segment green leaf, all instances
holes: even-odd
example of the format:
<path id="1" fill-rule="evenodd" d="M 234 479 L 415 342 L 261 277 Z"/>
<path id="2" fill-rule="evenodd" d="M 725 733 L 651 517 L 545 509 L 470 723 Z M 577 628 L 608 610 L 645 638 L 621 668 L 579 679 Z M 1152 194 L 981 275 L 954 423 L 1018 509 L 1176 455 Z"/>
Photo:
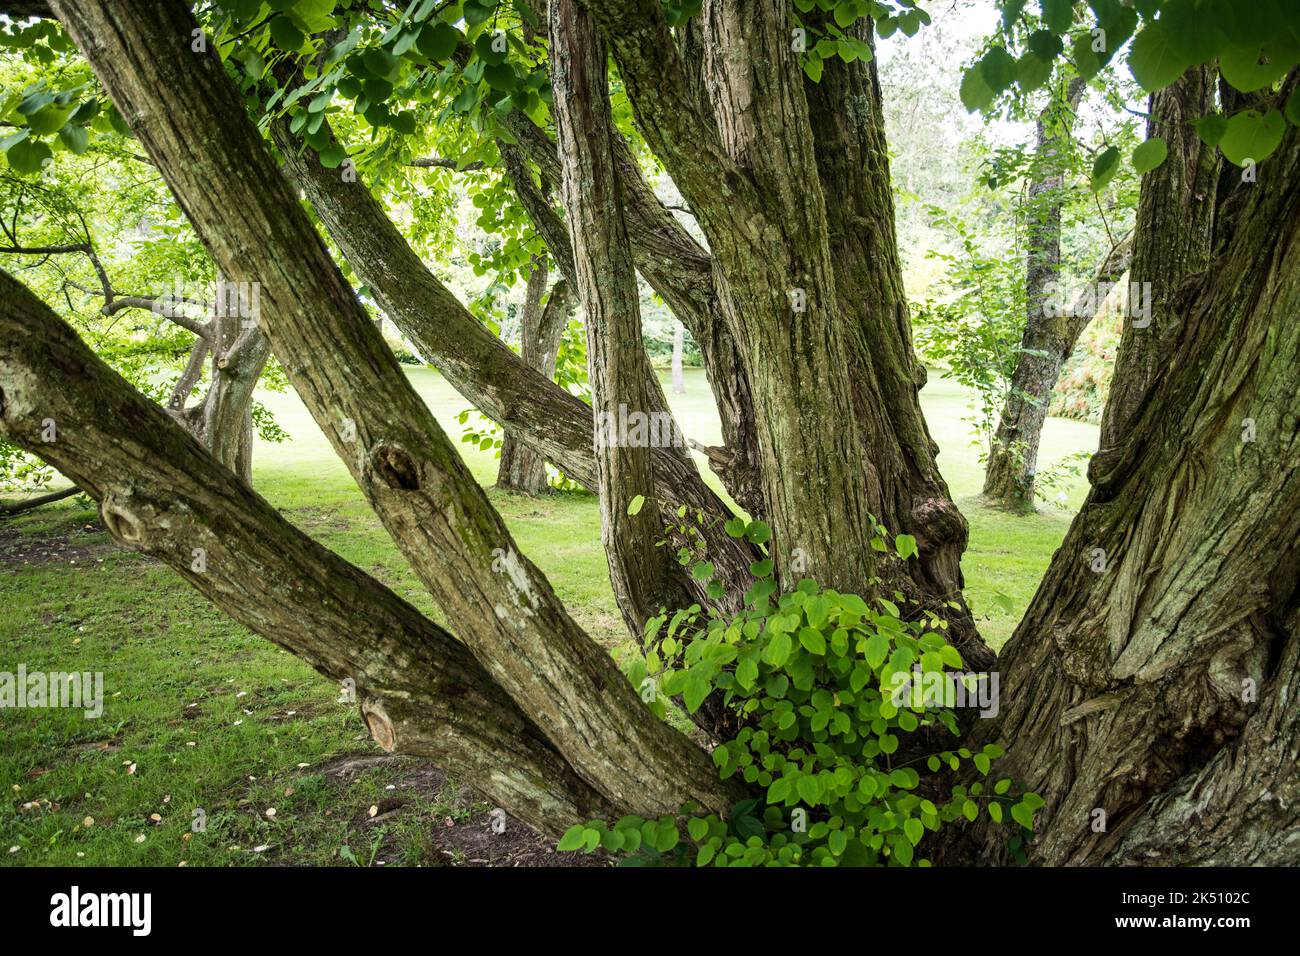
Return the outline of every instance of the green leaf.
<path id="1" fill-rule="evenodd" d="M 1283 116 L 1277 109 L 1271 109 L 1264 115 L 1252 110 L 1236 114 L 1228 120 L 1226 130 L 1218 145 L 1225 157 L 1238 166 L 1245 166 L 1248 161 L 1259 162 L 1275 151 L 1282 141 L 1286 126 Z"/>
<path id="2" fill-rule="evenodd" d="M 746 532 L 746 536 L 749 541 L 754 544 L 759 545 L 766 543 L 771 537 L 771 529 L 765 522 L 759 521 L 752 521 L 747 527 Z"/>
<path id="3" fill-rule="evenodd" d="M 995 823 L 1001 823 L 1003 818 L 1003 812 L 1001 804 L 1000 804 L 995 801 L 988 804 L 988 810 L 989 816 L 993 819 Z"/>
<path id="4" fill-rule="evenodd" d="M 1033 811 L 1022 801 L 1011 806 L 1010 811 L 1012 818 L 1024 828 L 1033 830 Z"/>
<path id="5" fill-rule="evenodd" d="M 735 673 L 736 679 L 743 689 L 747 690 L 753 687 L 758 675 L 758 668 L 756 662 L 751 658 L 747 658 L 738 664 Z"/>
<path id="6" fill-rule="evenodd" d="M 924 826 L 920 820 L 915 818 L 910 818 L 904 821 L 903 827 L 905 835 L 912 845 L 915 846 L 919 843 L 924 834 Z"/>
<path id="7" fill-rule="evenodd" d="M 1069 29 L 1073 21 L 1073 0 L 1041 0 L 1042 19 L 1049 30 L 1056 34 L 1060 34 Z"/>
<path id="8" fill-rule="evenodd" d="M 815 83 L 819 83 L 824 71 L 824 59 L 811 52 L 802 58 L 802 68 L 806 75 Z"/>
<path id="9" fill-rule="evenodd" d="M 305 40 L 305 36 L 287 16 L 277 15 L 271 19 L 268 25 L 271 38 L 280 49 L 295 52 L 301 48 Z"/>
<path id="10" fill-rule="evenodd" d="M 784 632 L 779 632 L 772 636 L 764 650 L 762 657 L 765 662 L 776 668 L 783 667 L 789 657 L 792 647 L 792 640 L 789 634 Z"/>
<path id="11" fill-rule="evenodd" d="M 1217 113 L 1212 113 L 1205 116 L 1191 121 L 1193 126 L 1202 142 L 1211 147 L 1217 146 L 1222 139 L 1227 130 L 1228 123 L 1227 118 Z"/>
<path id="12" fill-rule="evenodd" d="M 976 112 L 987 108 L 995 100 L 995 94 L 984 79 L 978 65 L 970 68 L 963 76 L 959 91 L 961 100 L 968 112 Z"/>
<path id="13" fill-rule="evenodd" d="M 88 147 L 89 139 L 89 134 L 85 126 L 65 125 L 58 133 L 60 139 L 69 150 L 77 155 L 84 153 Z"/>
<path id="14" fill-rule="evenodd" d="M 1120 155 L 1118 149 L 1114 147 L 1109 147 L 1095 157 L 1092 169 L 1091 188 L 1094 193 L 1099 192 L 1104 188 L 1117 171 Z"/>
<path id="15" fill-rule="evenodd" d="M 12 144 L 6 152 L 6 156 L 10 167 L 20 174 L 27 174 L 40 172 L 45 162 L 52 159 L 52 151 L 46 143 L 36 140 L 26 139 Z"/>
<path id="16" fill-rule="evenodd" d="M 694 675 L 686 683 L 683 694 L 683 700 L 690 713 L 695 713 L 709 694 L 712 688 L 708 681 Z"/>
<path id="17" fill-rule="evenodd" d="M 904 560 L 919 553 L 916 540 L 912 535 L 904 534 L 900 534 L 895 537 L 894 545 L 899 557 Z"/>
<path id="18" fill-rule="evenodd" d="M 580 824 L 576 824 L 568 829 L 562 837 L 557 845 L 557 850 L 562 851 L 573 851 L 582 847 L 585 843 L 585 835 L 586 829 L 584 825 Z"/>
<path id="19" fill-rule="evenodd" d="M 626 512 L 630 516 L 635 516 L 640 512 L 645 502 L 645 496 L 638 494 L 630 501 Z"/>
<path id="20" fill-rule="evenodd" d="M 905 836 L 895 836 L 891 838 L 891 851 L 894 858 L 904 866 L 909 866 L 913 859 L 913 847 Z"/>
<path id="21" fill-rule="evenodd" d="M 1288 99 L 1285 109 L 1285 116 L 1294 126 L 1300 126 L 1300 89 L 1297 89 Z"/>
<path id="22" fill-rule="evenodd" d="M 821 632 L 809 627 L 804 627 L 799 632 L 799 640 L 803 647 L 813 654 L 821 656 L 825 655 L 826 647 L 825 640 Z"/>
<path id="23" fill-rule="evenodd" d="M 1015 80 L 1017 73 L 1017 61 L 1003 46 L 995 46 L 986 52 L 978 62 L 977 66 L 986 84 L 995 95 L 1008 88 Z"/>
<path id="24" fill-rule="evenodd" d="M 713 563 L 703 561 L 695 563 L 692 569 L 692 576 L 697 580 L 706 581 L 710 579 L 714 576 L 715 570 Z"/>
<path id="25" fill-rule="evenodd" d="M 1135 148 L 1132 154 L 1132 162 L 1135 172 L 1143 174 L 1160 166 L 1165 160 L 1168 150 L 1165 141 L 1157 136 L 1153 136 Z"/>
<path id="26" fill-rule="evenodd" d="M 704 818 L 694 817 L 687 821 L 687 830 L 691 839 L 697 842 L 703 840 L 708 833 L 708 823 Z"/>
<path id="27" fill-rule="evenodd" d="M 967 799 L 963 801 L 962 812 L 968 821 L 974 822 L 978 815 L 978 805 L 972 800 Z"/>
<path id="28" fill-rule="evenodd" d="M 416 49 L 429 60 L 439 62 L 446 60 L 455 52 L 460 40 L 460 34 L 454 27 L 442 21 L 436 21 L 425 24 L 416 41 Z"/>
<path id="29" fill-rule="evenodd" d="M 1174 82 L 1192 63 L 1171 43 L 1168 30 L 1161 20 L 1147 23 L 1133 40 L 1129 56 L 1129 67 L 1135 79 L 1147 92 L 1154 92 Z"/>
<path id="30" fill-rule="evenodd" d="M 1242 92 L 1253 92 L 1270 86 L 1285 75 L 1291 68 L 1295 60 L 1294 51 L 1276 53 L 1267 48 L 1253 47 L 1226 49 L 1220 56 L 1219 64 L 1223 78 L 1233 87 Z"/>
<path id="31" fill-rule="evenodd" d="M 821 798 L 822 790 L 819 782 L 814 776 L 805 774 L 799 777 L 796 784 L 796 789 L 800 799 L 810 806 L 815 806 Z"/>
<path id="32" fill-rule="evenodd" d="M 1010 778 L 1002 778 L 995 783 L 994 790 L 995 794 L 1000 795 L 1006 794 L 1010 789 L 1012 782 Z"/>
<path id="33" fill-rule="evenodd" d="M 878 632 L 868 638 L 865 648 L 865 656 L 868 664 L 874 669 L 879 668 L 888 655 L 890 644 L 888 637 Z"/>

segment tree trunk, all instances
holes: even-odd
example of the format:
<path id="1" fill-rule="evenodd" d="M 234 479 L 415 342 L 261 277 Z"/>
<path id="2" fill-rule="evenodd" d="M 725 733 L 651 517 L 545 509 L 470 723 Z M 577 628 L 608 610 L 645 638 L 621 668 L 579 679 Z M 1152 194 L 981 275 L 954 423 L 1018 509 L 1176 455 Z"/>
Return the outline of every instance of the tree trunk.
<path id="1" fill-rule="evenodd" d="M 639 126 L 695 213 L 710 245 L 719 300 L 746 372 L 754 402 L 765 514 L 774 534 L 771 547 L 781 582 L 789 587 L 805 576 L 851 593 L 870 589 L 873 577 L 872 526 L 862 459 L 867 455 L 853 411 L 844 324 L 837 305 L 834 269 L 827 240 L 826 207 L 820 186 L 797 54 L 791 50 L 790 11 L 778 0 L 749 5 L 743 15 L 736 4 L 708 3 L 703 14 L 709 32 L 702 53 L 714 110 L 710 116 L 692 95 L 688 74 L 659 4 L 648 0 L 598 4 L 586 1 L 613 51 Z"/>
<path id="2" fill-rule="evenodd" d="M 547 269 L 544 260 L 535 260 L 530 271 L 521 322 L 521 357 L 526 364 L 549 379 L 554 376 L 559 345 L 569 316 L 567 285 L 560 279 L 543 308 L 542 297 L 546 285 Z M 496 487 L 509 491 L 534 496 L 546 493 L 548 486 L 545 460 L 507 429 L 503 439 Z"/>
<path id="3" fill-rule="evenodd" d="M 1030 171 L 1027 197 L 1026 322 L 1010 392 L 1002 409 L 986 470 L 983 495 L 990 504 L 1016 511 L 1034 511 L 1034 481 L 1041 430 L 1046 418 L 1049 395 L 1077 337 L 1068 333 L 1075 323 L 1053 306 L 1060 278 L 1060 238 L 1065 179 L 1060 151 L 1071 134 L 1074 115 L 1086 84 L 1081 77 L 1071 78 L 1063 103 L 1052 101 L 1037 118 L 1035 154 Z"/>
<path id="4" fill-rule="evenodd" d="M 848 63 L 835 56 L 825 61 L 820 83 L 803 82 L 817 154 L 817 171 L 827 202 L 828 239 L 835 265 L 838 307 L 848 321 L 853 411 L 862 428 L 865 453 L 861 456 L 871 512 L 892 534 L 907 533 L 916 537 L 920 554 L 907 562 L 887 561 L 879 570 L 886 592 L 901 591 L 911 600 L 949 620 L 949 639 L 960 649 L 968 665 L 977 668 L 990 666 L 994 655 L 981 641 L 962 595 L 963 579 L 960 563 L 968 539 L 967 523 L 953 502 L 937 464 L 938 445 L 931 438 L 920 407 L 919 390 L 927 375 L 915 355 L 895 231 L 894 206 L 880 87 L 874 60 Z M 850 34 L 874 46 L 871 22 L 862 19 L 848 28 Z M 813 11 L 811 23 L 824 29 L 830 17 Z"/>
<path id="5" fill-rule="evenodd" d="M 193 54 L 187 41 L 197 27 L 188 9 L 179 2 L 154 5 L 56 0 L 55 10 L 158 167 L 224 275 L 260 282 L 261 327 L 299 395 L 422 581 L 477 659 L 589 784 L 613 801 L 652 814 L 674 811 L 688 798 L 721 810 L 731 806 L 737 786 L 720 781 L 707 754 L 652 715 L 606 653 L 571 619 L 541 572 L 519 553 L 509 533 L 366 315 L 266 151 L 215 51 Z"/>
<path id="6" fill-rule="evenodd" d="M 1172 144 L 1166 164 L 1143 179 L 1133 262 L 1172 264 L 1171 273 L 1152 273 L 1158 328 L 1126 331 L 1115 377 L 1125 402 L 1111 418 L 1112 443 L 1090 465 L 1093 488 L 1003 656 L 1002 715 L 977 729 L 976 739 L 1001 739 L 1009 749 L 1001 770 L 1047 799 L 1036 822 L 1031 860 L 1047 863 L 1293 864 L 1300 839 L 1300 720 L 1294 703 L 1300 677 L 1300 420 L 1294 399 L 1300 385 L 1300 196 L 1300 134 L 1293 127 L 1259 171 L 1269 183 L 1246 186 L 1229 236 L 1212 235 L 1214 253 L 1195 274 L 1177 273 L 1200 255 L 1187 241 L 1206 234 L 1198 210 L 1216 208 L 1215 190 L 1195 194 L 1203 171 L 1215 182 L 1217 160 L 1186 141 Z M 1199 115 L 1193 101 L 1206 91 L 1201 70 L 1153 98 L 1155 121 L 1169 137 L 1174 115 Z M 1004 834 L 988 838 L 985 851 L 998 860 Z M 1283 87 L 1281 103 L 1295 86 L 1295 76 Z"/>
<path id="7" fill-rule="evenodd" d="M 645 493 L 653 490 L 653 448 L 682 444 L 674 422 L 654 414 L 666 404 L 653 374 L 647 376 L 636 276 L 624 221 L 612 151 L 605 48 L 587 13 L 572 0 L 551 0 L 550 72 L 556 93 L 556 119 L 563 177 L 563 194 L 586 322 L 603 540 L 616 598 L 632 634 L 640 634 L 649 615 L 691 605 L 690 595 L 680 584 L 678 563 L 672 550 L 662 546 L 665 503 Z"/>
<path id="8" fill-rule="evenodd" d="M 368 285 L 388 315 L 430 363 L 436 366 L 467 400 L 586 488 L 597 488 L 596 460 L 593 450 L 594 419 L 590 407 L 526 364 L 468 312 L 426 267 L 361 181 L 345 182 L 336 171 L 324 168 L 310 149 L 304 150 L 281 119 L 270 127 L 292 177 L 312 202 L 323 223 L 360 278 Z M 753 581 L 747 568 L 757 558 L 753 549 L 722 530 L 731 509 L 705 484 L 689 454 L 679 447 L 655 448 L 655 495 L 662 500 L 675 501 L 711 519 L 702 531 L 709 557 L 725 584 L 730 609 Z M 572 256 L 564 228 L 554 238 L 545 226 L 540 202 L 529 207 L 563 271 Z M 688 581 L 701 605 L 709 600 L 701 583 Z M 646 362 L 647 379 L 654 374 Z"/>
<path id="9" fill-rule="evenodd" d="M 678 395 L 685 394 L 683 371 L 683 358 L 685 329 L 679 322 L 675 324 L 671 368 L 673 392 Z"/>
<path id="10" fill-rule="evenodd" d="M 527 823 L 555 836 L 573 823 L 619 811 L 578 776 L 535 724 L 521 711 L 463 645 L 382 584 L 297 530 L 168 416 L 99 360 L 64 322 L 5 272 L 0 275 L 0 435 L 49 461 L 100 503 L 104 523 L 117 542 L 162 560 L 237 621 L 297 655 L 353 695 L 377 741 L 387 750 L 427 757 Z M 59 423 L 59 442 L 47 443 L 40 439 L 45 417 Z"/>

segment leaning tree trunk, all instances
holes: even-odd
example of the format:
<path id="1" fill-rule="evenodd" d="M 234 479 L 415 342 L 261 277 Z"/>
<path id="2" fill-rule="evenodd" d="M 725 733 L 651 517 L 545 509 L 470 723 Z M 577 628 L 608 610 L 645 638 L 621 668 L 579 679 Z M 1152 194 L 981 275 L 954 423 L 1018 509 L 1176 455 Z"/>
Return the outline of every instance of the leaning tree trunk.
<path id="1" fill-rule="evenodd" d="M 602 648 L 573 621 L 540 571 L 520 553 L 505 526 L 365 313 L 269 155 L 215 51 L 195 55 L 186 41 L 198 27 L 182 2 L 142 5 L 102 0 L 54 0 L 55 10 L 159 169 L 223 274 L 260 282 L 262 329 L 296 390 L 410 564 L 477 659 L 590 785 L 611 800 L 655 815 L 676 810 L 687 798 L 723 810 L 735 799 L 737 784 L 720 781 L 706 753 L 651 714 Z M 399 729 L 381 713 L 371 721 L 372 730 L 388 739 Z"/>
<path id="2" fill-rule="evenodd" d="M 313 203 L 323 223 L 356 272 L 379 299 L 388 315 L 423 355 L 474 405 L 586 488 L 597 488 L 597 470 L 592 441 L 594 420 L 590 407 L 527 364 L 467 311 L 454 295 L 427 269 L 359 177 L 350 183 L 320 163 L 315 153 L 296 140 L 283 119 L 270 126 L 292 176 Z M 710 559 L 726 584 L 728 598 L 737 602 L 752 581 L 747 568 L 756 558 L 752 547 L 726 534 L 722 526 L 731 509 L 706 485 L 690 455 L 680 447 L 655 448 L 654 495 L 714 518 L 702 529 Z M 562 271 L 569 274 L 572 255 L 562 219 L 544 216 L 546 205 L 540 196 L 529 208 Z M 700 604 L 709 600 L 702 583 L 683 575 Z M 646 361 L 647 381 L 654 374 Z"/>
<path id="3" fill-rule="evenodd" d="M 1260 165 L 1261 183 L 1243 186 L 1230 232 L 1214 235 L 1214 254 L 1193 275 L 1140 274 L 1136 263 L 1194 263 L 1197 251 L 1186 248 L 1188 212 L 1216 205 L 1215 192 L 1165 194 L 1170 180 L 1192 189 L 1207 166 L 1213 183 L 1215 160 L 1187 141 L 1171 148 L 1166 166 L 1145 177 L 1135 240 L 1134 278 L 1156 282 L 1158 337 L 1140 328 L 1126 331 L 1116 372 L 1121 395 L 1141 397 L 1122 409 L 1124 426 L 1090 465 L 1093 488 L 1003 656 L 1002 716 L 978 729 L 976 739 L 1001 739 L 1009 749 L 1002 769 L 1047 799 L 1037 818 L 1030 859 L 1049 864 L 1118 863 L 1293 863 L 1300 840 L 1300 722 L 1295 702 L 1300 672 L 1300 386 L 1300 138 L 1300 131 L 1289 129 L 1279 149 Z M 1206 85 L 1195 70 L 1174 88 L 1152 98 L 1157 124 L 1188 105 Z M 997 859 L 1004 834 L 990 838 L 985 849 Z"/>
<path id="4" fill-rule="evenodd" d="M 556 282 L 544 306 L 542 302 L 548 271 L 544 260 L 535 260 L 530 270 L 521 322 L 521 357 L 527 365 L 549 379 L 554 376 L 559 346 L 570 314 L 570 305 L 566 280 Z M 496 487 L 509 491 L 534 496 L 546 493 L 548 486 L 545 460 L 507 429 L 502 442 Z"/>
<path id="5" fill-rule="evenodd" d="M 0 270 L 0 435 L 46 459 L 98 501 L 107 526 L 118 542 L 163 561 L 234 619 L 298 656 L 353 695 L 378 742 L 387 750 L 425 757 L 470 782 L 492 801 L 541 831 L 557 835 L 573 823 L 624 811 L 583 781 L 532 720 L 524 714 L 463 645 L 388 588 L 293 527 L 159 407 L 131 387 L 81 342 L 73 330 L 24 287 Z M 58 422 L 59 442 L 41 441 L 44 420 Z"/>
<path id="6" fill-rule="evenodd" d="M 1082 77 L 1071 78 L 1063 103 L 1051 102 L 1037 118 L 1035 151 L 1027 196 L 1026 322 L 1010 392 L 1002 409 L 986 470 L 982 496 L 991 504 L 1014 511 L 1034 511 L 1034 482 L 1041 431 L 1046 418 L 1049 395 L 1075 342 L 1069 335 L 1072 319 L 1053 306 L 1060 277 L 1060 243 L 1065 181 L 1061 152 L 1071 134 L 1074 116 L 1085 85 Z"/>

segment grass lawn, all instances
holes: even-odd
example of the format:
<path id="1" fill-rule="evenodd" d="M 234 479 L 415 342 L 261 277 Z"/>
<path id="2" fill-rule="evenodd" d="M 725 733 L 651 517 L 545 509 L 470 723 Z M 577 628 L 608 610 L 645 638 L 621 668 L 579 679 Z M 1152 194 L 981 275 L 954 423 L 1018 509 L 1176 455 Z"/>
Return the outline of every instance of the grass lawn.
<path id="1" fill-rule="evenodd" d="M 90 720 L 77 710 L 0 710 L 0 778 L 7 798 L 0 808 L 0 862 L 49 865 L 462 864 L 556 862 L 542 842 L 513 823 L 504 836 L 492 836 L 485 807 L 467 789 L 414 761 L 384 756 L 370 740 L 355 707 L 340 701 L 340 691 L 297 660 L 228 620 L 164 566 L 114 546 L 90 509 L 72 500 L 0 523 L 0 670 L 103 672 L 104 715 Z M 1024 518 L 982 508 L 975 500 L 983 476 L 971 438 L 969 397 L 960 386 L 934 375 L 922 394 L 927 421 L 942 450 L 939 463 L 972 529 L 964 566 L 968 597 L 991 644 L 999 647 L 1011 633 L 1068 525 L 1070 512 L 1061 507 Z M 291 393 L 264 396 L 292 440 L 256 449 L 254 483 L 267 499 L 307 532 L 431 612 L 429 600 L 300 403 Z M 491 492 L 522 549 L 544 570 L 577 620 L 610 646 L 624 640 L 599 539 L 598 507 L 586 494 L 562 494 L 540 501 Z M 718 421 L 702 372 L 687 371 L 687 394 L 671 397 L 686 435 L 707 442 L 719 441 Z M 1040 452 L 1043 471 L 1068 454 L 1096 447 L 1095 426 L 1049 418 Z M 462 432 L 454 417 L 468 405 L 432 370 L 413 370 L 410 377 L 453 440 Z M 461 444 L 474 475 L 486 486 L 496 478 L 493 455 Z M 1076 509 L 1086 489 L 1078 477 L 1066 485 L 1066 507 Z"/>

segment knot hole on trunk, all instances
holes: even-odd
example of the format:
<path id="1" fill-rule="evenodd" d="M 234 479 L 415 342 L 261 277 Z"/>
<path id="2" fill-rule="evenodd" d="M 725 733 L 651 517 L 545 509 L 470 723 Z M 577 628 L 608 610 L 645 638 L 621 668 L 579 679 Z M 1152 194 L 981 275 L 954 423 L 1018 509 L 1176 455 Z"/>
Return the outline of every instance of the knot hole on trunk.
<path id="1" fill-rule="evenodd" d="M 362 714 L 369 730 L 376 743 L 386 752 L 392 752 L 395 745 L 395 734 L 393 725 L 380 702 L 373 700 L 365 700 L 361 706 Z"/>
<path id="2" fill-rule="evenodd" d="M 142 519 L 131 511 L 124 500 L 111 494 L 106 494 L 101 503 L 101 516 L 106 528 L 113 537 L 127 545 L 135 546 L 142 545 L 144 538 L 144 531 Z"/>
<path id="3" fill-rule="evenodd" d="M 418 467 L 409 454 L 399 446 L 386 443 L 376 447 L 371 454 L 371 463 L 375 470 L 386 484 L 394 489 L 409 490 L 417 490 L 420 486 Z"/>

